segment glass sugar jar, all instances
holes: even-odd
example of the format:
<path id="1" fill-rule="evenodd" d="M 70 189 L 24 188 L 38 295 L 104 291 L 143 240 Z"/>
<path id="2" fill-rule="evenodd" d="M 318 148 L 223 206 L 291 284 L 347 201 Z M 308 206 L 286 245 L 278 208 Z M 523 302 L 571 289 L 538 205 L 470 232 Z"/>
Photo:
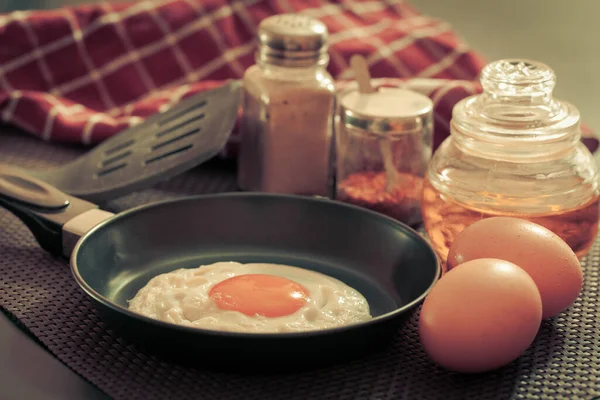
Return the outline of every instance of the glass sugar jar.
<path id="1" fill-rule="evenodd" d="M 481 219 L 494 216 L 511 216 L 526 219 L 544 226 L 556 233 L 581 257 L 589 250 L 598 232 L 599 200 L 598 169 L 591 153 L 581 142 L 579 111 L 573 105 L 554 99 L 555 74 L 546 64 L 527 60 L 500 60 L 487 65 L 481 72 L 482 94 L 465 98 L 455 105 L 451 122 L 451 134 L 441 145 L 432 157 L 424 186 L 422 203 L 423 221 L 427 232 L 437 252 L 444 261 L 455 236 L 467 226 Z"/>
<path id="2" fill-rule="evenodd" d="M 331 162 L 335 95 L 334 81 L 326 69 L 329 60 L 327 39 L 328 35 L 326 26 L 321 22 L 303 15 L 291 14 L 282 14 L 266 18 L 260 24 L 258 30 L 259 47 L 256 56 L 256 63 L 247 70 L 243 78 L 243 112 L 241 120 L 241 138 L 238 168 L 238 186 L 244 190 L 305 195 L 331 196 L 332 181 Z"/>
<path id="3" fill-rule="evenodd" d="M 418 224 L 421 220 L 421 210 L 420 206 L 423 178 L 432 153 L 433 123 L 433 102 L 426 96 L 409 90 L 394 88 L 381 88 L 372 93 L 361 93 L 357 90 L 350 90 L 340 93 L 338 99 L 339 105 L 336 135 L 336 199 L 373 210 L 389 216 L 410 225 Z"/>

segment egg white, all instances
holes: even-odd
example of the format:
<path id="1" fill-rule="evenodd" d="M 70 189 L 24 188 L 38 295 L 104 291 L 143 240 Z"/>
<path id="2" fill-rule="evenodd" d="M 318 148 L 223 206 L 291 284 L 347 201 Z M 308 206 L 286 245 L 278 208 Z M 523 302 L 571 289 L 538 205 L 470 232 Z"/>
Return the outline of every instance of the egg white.
<path id="1" fill-rule="evenodd" d="M 129 303 L 129 310 L 154 319 L 185 326 L 223 331 L 265 333 L 290 332 L 326 329 L 371 320 L 368 302 L 359 292 L 336 279 L 320 273 L 296 267 L 276 264 L 225 262 L 220 262 L 191 269 L 180 269 L 153 277 L 135 296 Z M 268 274 L 287 278 L 304 286 L 309 291 L 309 299 L 303 307 L 293 314 L 280 317 L 270 318 L 258 315 L 248 316 L 237 311 L 221 310 L 209 297 L 209 291 L 216 284 L 232 277 L 246 274 Z"/>

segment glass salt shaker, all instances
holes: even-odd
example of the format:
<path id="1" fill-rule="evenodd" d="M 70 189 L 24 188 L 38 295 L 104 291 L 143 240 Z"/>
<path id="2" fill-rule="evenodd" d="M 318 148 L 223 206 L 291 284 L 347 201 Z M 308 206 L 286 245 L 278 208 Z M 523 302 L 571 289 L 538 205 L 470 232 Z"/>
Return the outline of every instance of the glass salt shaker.
<path id="1" fill-rule="evenodd" d="M 410 225 L 418 224 L 421 220 L 420 201 L 424 174 L 432 153 L 433 123 L 433 102 L 426 96 L 409 90 L 393 88 L 381 88 L 373 93 L 361 93 L 357 90 L 349 90 L 339 95 L 339 115 L 336 133 L 336 199 L 373 210 L 389 216 Z"/>
<path id="2" fill-rule="evenodd" d="M 553 91 L 556 81 L 554 72 L 545 64 L 527 60 L 500 60 L 487 65 L 481 72 L 482 94 L 465 98 L 455 105 L 451 122 L 451 135 L 441 145 L 433 156 L 427 172 L 422 201 L 423 221 L 430 240 L 443 261 L 447 259 L 448 250 L 457 234 L 467 226 L 481 219 L 494 216 L 511 216 L 526 219 L 544 226 L 560 236 L 580 257 L 587 253 L 594 241 L 598 231 L 599 207 L 598 169 L 591 153 L 581 142 L 579 111 L 572 105 L 553 98 Z"/>
<path id="3" fill-rule="evenodd" d="M 259 47 L 255 57 L 256 63 L 246 71 L 243 80 L 243 114 L 241 120 L 241 138 L 238 171 L 238 186 L 243 190 L 306 195 L 331 196 L 331 161 L 335 92 L 333 79 L 326 70 L 329 61 L 327 40 L 328 34 L 326 26 L 320 21 L 298 14 L 282 14 L 263 19 L 258 29 Z"/>

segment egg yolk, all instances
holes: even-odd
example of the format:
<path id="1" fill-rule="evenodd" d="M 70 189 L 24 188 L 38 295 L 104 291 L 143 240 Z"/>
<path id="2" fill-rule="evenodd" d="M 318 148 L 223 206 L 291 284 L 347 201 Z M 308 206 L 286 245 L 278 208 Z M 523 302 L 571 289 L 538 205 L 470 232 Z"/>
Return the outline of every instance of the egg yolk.
<path id="1" fill-rule="evenodd" d="M 291 280 L 278 276 L 263 274 L 249 274 L 232 277 L 217 284 L 210 290 L 209 295 L 220 309 L 226 310 L 237 311 L 249 316 L 259 315 L 272 318 L 289 315 L 299 310 L 308 300 L 308 290 L 303 286 Z"/>

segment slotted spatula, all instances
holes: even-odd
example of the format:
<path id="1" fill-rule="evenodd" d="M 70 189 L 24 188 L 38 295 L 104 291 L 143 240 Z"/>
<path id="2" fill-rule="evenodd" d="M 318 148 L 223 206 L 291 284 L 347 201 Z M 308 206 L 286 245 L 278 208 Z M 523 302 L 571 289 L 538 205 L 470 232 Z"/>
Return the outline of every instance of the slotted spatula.
<path id="1" fill-rule="evenodd" d="M 146 187 L 184 172 L 212 158 L 225 146 L 235 123 L 241 99 L 240 91 L 241 85 L 239 81 L 232 82 L 215 89 L 190 96 L 168 110 L 149 117 L 142 123 L 126 130 L 103 142 L 82 156 L 63 166 L 45 171 L 21 170 L 26 173 L 38 178 L 67 193 L 92 202 L 100 202 L 107 201 Z"/>

